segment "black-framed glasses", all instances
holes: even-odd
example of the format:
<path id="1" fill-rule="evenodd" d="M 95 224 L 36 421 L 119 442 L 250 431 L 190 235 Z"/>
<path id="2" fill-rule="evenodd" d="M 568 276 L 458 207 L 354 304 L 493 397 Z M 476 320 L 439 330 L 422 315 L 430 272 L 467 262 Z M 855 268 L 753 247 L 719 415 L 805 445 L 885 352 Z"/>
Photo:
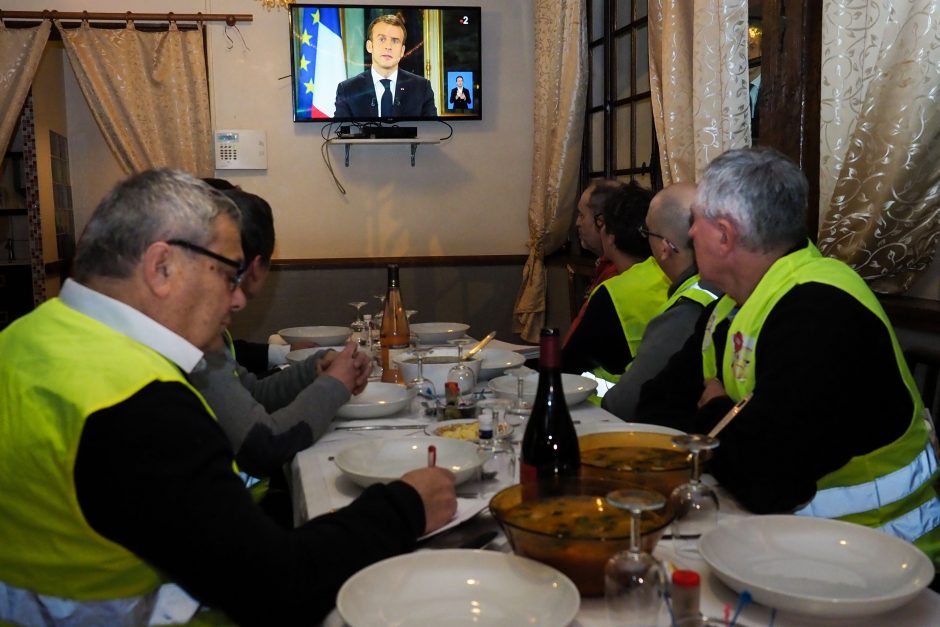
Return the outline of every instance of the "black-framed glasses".
<path id="1" fill-rule="evenodd" d="M 229 258 L 203 247 L 184 240 L 176 239 L 165 240 L 168 245 L 180 247 L 215 260 L 228 266 L 236 269 L 236 274 L 227 277 L 230 291 L 234 292 L 239 286 L 248 267 L 245 264 Z"/>
<path id="2" fill-rule="evenodd" d="M 642 237 L 647 238 L 652 237 L 662 239 L 667 245 L 675 254 L 680 252 L 677 246 L 664 236 L 650 231 L 645 224 L 638 226 L 637 230 Z"/>

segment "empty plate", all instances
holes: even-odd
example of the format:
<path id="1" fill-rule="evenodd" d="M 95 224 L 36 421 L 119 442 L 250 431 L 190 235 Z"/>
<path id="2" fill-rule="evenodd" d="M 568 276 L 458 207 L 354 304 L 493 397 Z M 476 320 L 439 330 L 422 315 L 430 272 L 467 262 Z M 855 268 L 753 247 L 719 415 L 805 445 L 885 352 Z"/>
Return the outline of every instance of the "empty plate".
<path id="1" fill-rule="evenodd" d="M 479 353 L 483 360 L 479 377 L 480 380 L 489 380 L 504 373 L 507 369 L 519 367 L 524 364 L 525 358 L 520 354 L 509 350 L 490 348 L 484 348 Z"/>
<path id="2" fill-rule="evenodd" d="M 450 470 L 456 475 L 456 483 L 460 484 L 475 475 L 483 460 L 476 443 L 454 439 L 433 437 L 407 437 L 403 438 L 378 438 L 365 440 L 338 453 L 334 460 L 338 468 L 359 486 L 367 487 L 375 483 L 387 483 L 399 478 L 408 471 L 428 466 L 428 445 L 435 445 L 437 465 Z"/>
<path id="3" fill-rule="evenodd" d="M 887 611 L 907 603 L 930 583 L 934 575 L 933 565 L 926 555 L 910 543 L 872 528 L 836 520 L 789 515 L 751 517 L 719 526 L 702 536 L 699 547 L 701 555 L 720 579 L 737 592 L 747 589 L 755 601 L 784 611 L 823 617 L 862 617 Z"/>
<path id="4" fill-rule="evenodd" d="M 417 323 L 411 324 L 409 328 L 410 332 L 418 336 L 421 344 L 446 344 L 448 340 L 462 338 L 470 326 L 466 324 L 451 322 L 429 322 L 427 323 Z"/>
<path id="5" fill-rule="evenodd" d="M 360 394 L 352 396 L 348 401 L 337 410 L 337 417 L 349 419 L 366 419 L 392 415 L 407 407 L 414 396 L 414 390 L 410 390 L 399 384 L 378 382 L 370 382 Z"/>
<path id="6" fill-rule="evenodd" d="M 491 551 L 450 549 L 417 552 L 384 560 L 362 570 L 348 579 L 337 595 L 337 608 L 345 623 L 352 627 L 401 627 L 434 625 L 501 626 L 537 625 L 543 627 L 564 627 L 574 619 L 580 604 L 579 592 L 569 578 L 552 567 L 512 554 Z"/>
<path id="7" fill-rule="evenodd" d="M 281 329 L 278 333 L 288 344 L 295 344 L 305 342 L 315 343 L 321 346 L 328 346 L 339 345 L 345 343 L 351 335 L 352 331 L 349 327 L 331 326 L 304 326 Z"/>
<path id="8" fill-rule="evenodd" d="M 562 373 L 562 384 L 567 405 L 572 406 L 586 400 L 597 387 L 597 381 L 578 375 Z M 489 381 L 489 388 L 494 391 L 497 397 L 513 400 L 517 399 L 517 378 L 511 375 L 504 375 Z M 538 384 L 539 373 L 533 373 L 523 378 L 523 399 L 530 404 L 534 402 Z"/>

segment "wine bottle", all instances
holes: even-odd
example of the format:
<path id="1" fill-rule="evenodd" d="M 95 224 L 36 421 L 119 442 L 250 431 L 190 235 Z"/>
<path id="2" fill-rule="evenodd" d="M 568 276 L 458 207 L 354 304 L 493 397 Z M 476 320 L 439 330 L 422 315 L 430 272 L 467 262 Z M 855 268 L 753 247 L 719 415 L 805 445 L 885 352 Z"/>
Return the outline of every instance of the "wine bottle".
<path id="1" fill-rule="evenodd" d="M 381 378 L 383 382 L 402 383 L 403 378 L 394 358 L 409 347 L 410 332 L 400 291 L 399 276 L 399 266 L 391 263 L 388 267 L 388 281 L 382 321 L 380 330 L 381 361 L 383 370 Z"/>
<path id="2" fill-rule="evenodd" d="M 562 383 L 560 342 L 558 329 L 542 329 L 541 334 L 539 377 L 535 401 L 524 433 L 521 450 L 520 478 L 522 483 L 527 483 L 561 477 L 577 476 L 580 466 L 580 452 L 576 431 L 566 404 Z"/>

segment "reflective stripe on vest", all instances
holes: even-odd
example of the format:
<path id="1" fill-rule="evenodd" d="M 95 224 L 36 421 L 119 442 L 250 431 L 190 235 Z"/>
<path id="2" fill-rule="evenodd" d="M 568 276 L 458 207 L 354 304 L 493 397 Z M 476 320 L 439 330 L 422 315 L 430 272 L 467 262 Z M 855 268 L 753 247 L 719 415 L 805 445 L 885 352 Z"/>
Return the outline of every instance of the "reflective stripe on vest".
<path id="1" fill-rule="evenodd" d="M 890 521 L 879 528 L 883 532 L 902 538 L 912 543 L 940 526 L 940 500 L 932 498 L 916 508 Z"/>
<path id="2" fill-rule="evenodd" d="M 828 518 L 836 518 L 877 509 L 898 501 L 911 495 L 919 489 L 937 471 L 937 461 L 932 447 L 929 442 L 922 452 L 909 464 L 895 471 L 865 483 L 819 490 L 809 504 L 794 513 L 796 514 Z"/>

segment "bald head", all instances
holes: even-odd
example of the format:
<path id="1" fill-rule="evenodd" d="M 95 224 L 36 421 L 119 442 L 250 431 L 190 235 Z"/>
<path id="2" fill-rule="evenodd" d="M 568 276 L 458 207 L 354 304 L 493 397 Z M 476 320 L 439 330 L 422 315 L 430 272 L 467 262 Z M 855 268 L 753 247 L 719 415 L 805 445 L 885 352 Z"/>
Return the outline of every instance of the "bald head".
<path id="1" fill-rule="evenodd" d="M 657 193 L 650 205 L 649 213 L 647 217 L 647 225 L 650 231 L 661 234 L 682 251 L 691 251 L 691 241 L 688 235 L 691 221 L 691 206 L 696 201 L 697 187 L 694 183 L 674 183 Z"/>

